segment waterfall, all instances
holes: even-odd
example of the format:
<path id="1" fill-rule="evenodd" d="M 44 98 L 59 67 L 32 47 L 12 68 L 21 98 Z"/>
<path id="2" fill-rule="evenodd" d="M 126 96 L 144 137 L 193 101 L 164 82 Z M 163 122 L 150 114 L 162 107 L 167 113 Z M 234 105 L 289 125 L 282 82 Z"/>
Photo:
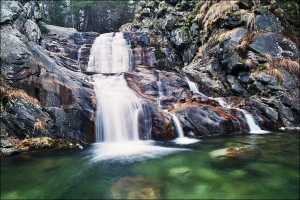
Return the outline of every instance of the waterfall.
<path id="1" fill-rule="evenodd" d="M 94 90 L 97 98 L 96 125 L 96 142 L 92 150 L 94 155 L 92 160 L 95 161 L 110 159 L 116 159 L 119 161 L 131 161 L 155 157 L 168 154 L 178 150 L 179 149 L 155 146 L 151 140 L 144 141 L 139 139 L 151 139 L 151 131 L 152 125 L 151 112 L 151 107 L 148 102 L 138 97 L 136 93 L 129 88 L 122 72 L 130 71 L 131 62 L 131 51 L 129 46 L 122 33 L 105 33 L 96 38 L 92 47 L 88 65 L 87 71 L 97 73 L 92 78 L 94 86 Z"/>
<path id="2" fill-rule="evenodd" d="M 96 125 L 96 142 L 115 142 L 122 141 L 139 140 L 138 125 L 138 116 L 137 112 L 142 109 L 142 104 L 141 100 L 136 95 L 127 85 L 127 83 L 123 76 L 124 75 L 114 76 L 106 76 L 99 74 L 94 76 L 95 92 L 97 96 L 97 102 Z"/>
<path id="3" fill-rule="evenodd" d="M 89 57 L 89 61 L 87 71 L 99 73 L 117 73 L 126 72 L 130 70 L 131 60 L 130 61 L 131 55 L 131 51 L 130 46 L 127 41 L 123 37 L 123 33 L 106 33 L 101 35 L 95 39 L 94 43 L 91 49 L 91 54 Z"/>
<path id="4" fill-rule="evenodd" d="M 175 128 L 178 136 L 174 141 L 175 143 L 180 144 L 190 144 L 195 143 L 200 141 L 199 139 L 189 138 L 184 136 L 184 132 L 182 128 L 181 124 L 179 120 L 175 114 L 171 114 L 173 122 L 174 122 Z"/>
<path id="5" fill-rule="evenodd" d="M 82 71 L 81 68 L 80 61 L 82 54 L 81 56 L 82 52 L 82 49 L 87 45 L 85 44 L 83 45 L 79 48 L 79 49 L 77 53 L 77 57 L 78 67 L 78 71 L 81 72 Z"/>
<path id="6" fill-rule="evenodd" d="M 242 109 L 237 108 L 233 108 L 238 110 L 239 110 L 244 113 L 245 118 L 250 130 L 250 133 L 267 133 L 270 131 L 265 131 L 263 130 L 257 125 L 256 124 L 253 117 L 249 113 Z M 231 106 L 224 101 L 224 98 L 217 98 L 209 97 L 205 95 L 198 91 L 197 86 L 194 82 L 190 81 L 186 76 L 187 83 L 189 84 L 190 90 L 194 92 L 197 91 L 199 92 L 196 92 L 210 99 L 217 101 L 222 107 L 231 108 L 232 108 Z"/>
<path id="7" fill-rule="evenodd" d="M 175 125 L 176 130 L 178 135 L 178 138 L 182 138 L 184 137 L 184 133 L 180 123 L 179 120 L 175 114 L 172 114 L 172 118 Z"/>
<path id="8" fill-rule="evenodd" d="M 189 80 L 188 77 L 185 77 L 186 80 L 188 84 L 191 91 L 193 91 L 193 93 L 194 93 L 203 94 L 201 93 L 200 93 L 196 84 L 196 83 Z"/>
<path id="9" fill-rule="evenodd" d="M 123 33 L 106 33 L 97 37 L 92 47 L 87 71 L 105 74 L 97 74 L 93 76 L 94 82 L 94 88 L 97 99 L 96 126 L 96 142 L 114 142 L 137 141 L 139 140 L 139 135 L 146 135 L 148 139 L 149 137 L 151 126 L 151 112 L 148 111 L 142 99 L 138 98 L 135 92 L 129 88 L 123 74 L 120 72 L 127 72 L 130 68 L 130 53 L 131 51 L 127 42 L 123 37 Z M 119 73 L 112 76 L 106 76 L 107 73 Z M 139 123 L 139 119 L 143 119 L 143 122 Z"/>
<path id="10" fill-rule="evenodd" d="M 251 132 L 261 131 L 260 127 L 256 125 L 254 120 L 252 116 L 249 114 L 245 112 L 244 113 L 245 117 L 247 122 L 250 129 L 250 133 Z"/>
<path id="11" fill-rule="evenodd" d="M 158 96 L 157 101 L 158 107 L 161 107 L 160 98 L 164 95 L 162 89 L 161 81 L 157 81 L 156 83 L 158 88 Z"/>

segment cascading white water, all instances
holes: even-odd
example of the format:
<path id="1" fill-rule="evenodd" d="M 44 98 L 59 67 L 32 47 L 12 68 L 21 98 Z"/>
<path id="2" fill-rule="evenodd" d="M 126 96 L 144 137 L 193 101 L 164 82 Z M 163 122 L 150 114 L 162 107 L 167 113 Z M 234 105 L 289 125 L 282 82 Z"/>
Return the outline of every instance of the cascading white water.
<path id="1" fill-rule="evenodd" d="M 201 141 L 200 140 L 192 138 L 189 138 L 184 136 L 184 132 L 182 128 L 181 124 L 178 118 L 175 114 L 171 114 L 172 118 L 173 121 L 177 132 L 178 136 L 174 141 L 175 143 L 180 144 L 189 144 L 197 142 Z"/>
<path id="2" fill-rule="evenodd" d="M 135 141 L 139 140 L 139 130 L 138 125 L 139 116 L 146 118 L 144 121 L 149 122 L 149 112 L 143 112 L 145 108 L 143 105 L 142 99 L 138 98 L 134 91 L 129 88 L 123 74 L 116 74 L 113 76 L 106 76 L 102 74 L 97 74 L 93 76 L 96 96 L 97 96 L 96 130 L 96 142 L 114 142 Z M 119 73 L 128 71 L 130 68 L 130 48 L 122 33 L 107 33 L 99 36 L 93 44 L 87 70 L 98 73 Z M 144 131 L 149 131 L 150 127 L 143 127 Z M 149 123 L 143 123 L 146 124 L 149 126 Z"/>
<path id="3" fill-rule="evenodd" d="M 85 44 L 81 46 L 78 51 L 77 54 L 78 69 L 79 72 L 83 71 L 81 69 L 80 60 L 82 55 L 80 54 L 82 54 L 82 50 L 85 46 L 87 44 Z"/>
<path id="4" fill-rule="evenodd" d="M 97 102 L 96 125 L 96 142 L 117 142 L 135 140 L 135 141 L 139 140 L 138 127 L 137 120 L 138 122 L 138 115 L 136 114 L 142 107 L 141 101 L 132 90 L 128 87 L 123 75 L 117 76 L 106 76 L 99 74 L 94 76 L 95 92 L 97 96 Z"/>
<path id="5" fill-rule="evenodd" d="M 250 133 L 259 133 L 263 131 L 258 125 L 256 125 L 254 120 L 252 116 L 244 111 L 243 112 L 245 116 L 245 118 L 247 122 L 250 129 Z"/>
<path id="6" fill-rule="evenodd" d="M 156 83 L 158 88 L 158 96 L 157 101 L 158 107 L 161 107 L 160 98 L 164 95 L 163 92 L 162 88 L 161 81 L 157 81 Z"/>
<path id="7" fill-rule="evenodd" d="M 243 109 L 235 108 L 233 108 L 241 111 L 244 113 L 245 118 L 250 130 L 250 133 L 267 133 L 270 131 L 265 131 L 261 129 L 258 125 L 256 125 L 254 120 L 252 116 L 244 110 Z M 189 85 L 190 89 L 190 90 L 194 92 L 195 88 L 196 88 L 198 92 L 197 93 L 201 94 L 201 95 L 213 100 L 217 101 L 221 106 L 228 108 L 232 108 L 229 104 L 226 103 L 223 98 L 217 98 L 209 97 L 205 95 L 198 91 L 197 86 L 194 82 L 190 81 L 187 77 L 186 79 Z"/>
<path id="8" fill-rule="evenodd" d="M 184 133 L 180 123 L 179 120 L 175 114 L 172 114 L 172 118 L 175 125 L 176 131 L 177 129 L 177 133 L 179 138 L 183 138 L 184 137 Z"/>
<path id="9" fill-rule="evenodd" d="M 190 81 L 188 77 L 185 78 L 188 84 L 191 91 L 193 91 L 193 93 L 194 93 L 203 94 L 201 93 L 200 93 L 197 86 L 195 82 Z"/>
<path id="10" fill-rule="evenodd" d="M 130 70 L 130 57 L 131 53 L 130 46 L 124 38 L 122 33 L 105 33 L 107 34 L 102 34 L 98 37 L 95 40 L 91 50 L 91 54 L 89 58 L 89 62 L 88 64 L 87 71 L 99 73 L 118 73 L 125 72 Z"/>
<path id="11" fill-rule="evenodd" d="M 127 42 L 123 37 L 123 33 L 107 33 L 99 36 L 95 41 L 92 47 L 87 70 L 91 72 L 102 73 L 93 75 L 94 84 L 94 88 L 97 99 L 96 126 L 96 141 L 94 151 L 94 161 L 109 159 L 128 160 L 133 160 L 152 157 L 159 155 L 164 155 L 179 150 L 162 147 L 153 146 L 151 141 L 143 141 L 139 140 L 139 135 L 145 139 L 149 139 L 151 132 L 151 114 L 148 104 L 137 96 L 135 92 L 129 88 L 123 74 L 119 74 L 130 70 L 130 62 L 131 51 Z M 111 76 L 106 76 L 108 72 Z"/>

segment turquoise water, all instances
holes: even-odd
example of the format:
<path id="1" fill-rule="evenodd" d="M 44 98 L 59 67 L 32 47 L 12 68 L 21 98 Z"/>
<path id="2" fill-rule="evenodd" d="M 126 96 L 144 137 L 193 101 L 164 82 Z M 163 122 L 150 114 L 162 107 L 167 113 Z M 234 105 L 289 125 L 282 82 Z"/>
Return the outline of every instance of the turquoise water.
<path id="1" fill-rule="evenodd" d="M 159 142 L 153 143 L 151 148 L 129 156 L 125 154 L 118 157 L 114 154 L 102 159 L 98 155 L 108 150 L 95 144 L 82 150 L 75 148 L 44 150 L 40 151 L 23 153 L 19 155 L 1 159 L 1 199 L 79 199 L 124 198 L 180 199 L 299 199 L 299 132 L 288 132 L 286 133 L 275 133 L 260 135 L 250 135 L 204 138 L 197 143 L 186 145 L 179 145 L 172 142 Z M 217 150 L 231 147 L 250 148 L 250 151 L 234 156 L 216 156 Z"/>

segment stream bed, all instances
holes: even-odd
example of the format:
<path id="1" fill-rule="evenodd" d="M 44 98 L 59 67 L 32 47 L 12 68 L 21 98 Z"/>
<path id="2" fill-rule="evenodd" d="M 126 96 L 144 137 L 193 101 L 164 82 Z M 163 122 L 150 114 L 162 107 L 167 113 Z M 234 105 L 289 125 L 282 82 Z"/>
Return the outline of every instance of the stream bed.
<path id="1" fill-rule="evenodd" d="M 136 151 L 127 146 L 104 146 L 98 143 L 83 149 L 75 148 L 51 149 L 27 152 L 14 156 L 1 159 L 1 199 L 127 199 L 142 198 L 159 199 L 212 199 L 216 198 L 229 199 L 299 199 L 299 132 L 277 132 L 265 134 L 254 134 L 234 136 L 219 136 L 207 138 L 203 138 L 197 143 L 180 145 L 172 141 L 164 142 L 145 141 L 144 146 L 142 141 L 137 146 Z M 250 149 L 241 153 L 226 155 L 221 154 L 226 148 Z M 131 150 L 126 155 L 126 148 Z M 117 154 L 111 153 L 115 149 Z"/>

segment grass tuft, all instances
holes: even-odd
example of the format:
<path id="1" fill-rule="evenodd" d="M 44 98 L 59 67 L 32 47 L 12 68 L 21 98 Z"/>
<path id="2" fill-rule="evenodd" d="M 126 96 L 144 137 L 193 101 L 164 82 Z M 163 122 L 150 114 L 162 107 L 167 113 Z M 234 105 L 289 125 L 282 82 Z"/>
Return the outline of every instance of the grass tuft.
<path id="1" fill-rule="evenodd" d="M 255 21 L 256 17 L 255 13 L 251 13 L 248 17 L 247 23 L 246 26 L 248 30 L 253 31 L 255 28 Z"/>

